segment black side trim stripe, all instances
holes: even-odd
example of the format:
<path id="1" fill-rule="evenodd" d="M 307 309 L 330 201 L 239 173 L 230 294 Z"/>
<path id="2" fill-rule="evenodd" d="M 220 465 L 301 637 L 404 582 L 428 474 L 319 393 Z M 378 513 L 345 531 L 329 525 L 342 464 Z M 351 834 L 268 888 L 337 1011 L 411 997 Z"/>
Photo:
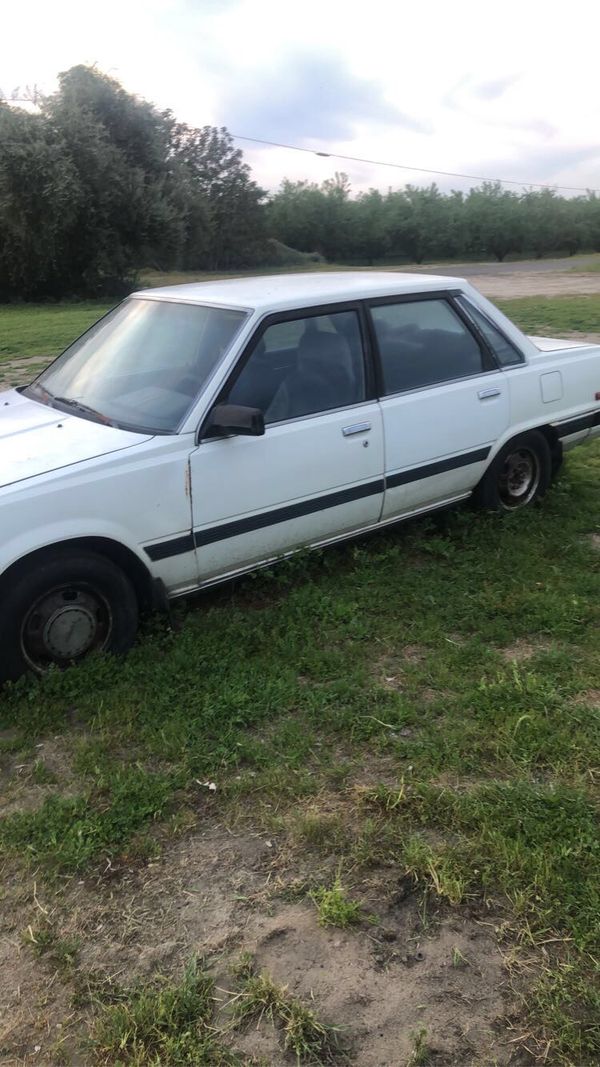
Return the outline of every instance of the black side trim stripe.
<path id="1" fill-rule="evenodd" d="M 194 547 L 200 547 L 311 514 L 370 496 L 382 493 L 387 489 L 485 460 L 491 450 L 490 446 L 469 453 L 452 457 L 392 475 L 356 486 L 244 518 L 147 546 L 145 550 L 151 560 L 156 561 L 193 551 Z"/>
<path id="2" fill-rule="evenodd" d="M 145 547 L 145 551 L 151 560 L 156 561 L 168 558 L 189 552 L 194 550 L 194 540 L 192 532 L 176 538 L 161 542 Z"/>
<path id="3" fill-rule="evenodd" d="M 451 470 L 483 461 L 487 458 L 491 450 L 490 446 L 464 454 L 446 458 L 436 462 L 394 474 L 386 476 L 386 488 L 391 488 L 436 475 Z"/>
<path id="4" fill-rule="evenodd" d="M 300 502 L 242 519 L 236 520 L 203 530 L 197 530 L 186 535 L 148 546 L 144 549 L 151 560 L 156 561 L 192 551 L 196 548 L 241 534 L 250 532 L 329 508 L 334 507 L 383 492 L 385 487 L 383 478 L 308 500 Z"/>
<path id="5" fill-rule="evenodd" d="M 560 438 L 591 428 L 595 425 L 600 424 L 600 412 L 594 413 L 590 413 L 586 415 L 569 420 L 553 427 Z"/>
<path id="6" fill-rule="evenodd" d="M 195 531 L 194 536 L 195 546 L 199 547 L 242 534 L 250 532 L 334 507 L 380 493 L 384 492 L 384 479 L 378 479 L 371 482 L 290 505 L 207 529 Z"/>

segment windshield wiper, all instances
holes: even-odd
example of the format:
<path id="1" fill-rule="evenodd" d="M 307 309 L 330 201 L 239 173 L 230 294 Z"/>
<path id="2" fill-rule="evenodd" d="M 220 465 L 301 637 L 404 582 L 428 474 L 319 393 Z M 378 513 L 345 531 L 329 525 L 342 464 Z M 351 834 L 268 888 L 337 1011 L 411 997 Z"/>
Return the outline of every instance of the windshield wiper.
<path id="1" fill-rule="evenodd" d="M 93 408 L 73 398 L 56 396 L 51 397 L 53 403 L 59 403 L 78 411 L 84 415 L 88 415 L 101 422 L 107 425 L 114 426 L 116 425 L 110 418 Z"/>

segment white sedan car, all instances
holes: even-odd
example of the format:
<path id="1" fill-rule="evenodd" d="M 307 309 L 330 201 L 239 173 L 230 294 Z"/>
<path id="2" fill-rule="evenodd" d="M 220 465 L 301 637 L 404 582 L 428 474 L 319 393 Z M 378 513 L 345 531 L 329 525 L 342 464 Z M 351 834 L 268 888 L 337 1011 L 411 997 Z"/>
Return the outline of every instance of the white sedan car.
<path id="1" fill-rule="evenodd" d="M 134 640 L 139 611 L 265 564 L 305 546 L 319 546 L 475 496 L 486 506 L 510 512 L 530 504 L 546 491 L 565 449 L 600 433 L 600 347 L 527 337 L 464 280 L 394 273 L 352 272 L 290 275 L 220 281 L 139 292 L 120 304 L 73 344 L 29 386 L 0 394 L 0 680 L 77 661 L 93 650 L 125 651 Z"/>

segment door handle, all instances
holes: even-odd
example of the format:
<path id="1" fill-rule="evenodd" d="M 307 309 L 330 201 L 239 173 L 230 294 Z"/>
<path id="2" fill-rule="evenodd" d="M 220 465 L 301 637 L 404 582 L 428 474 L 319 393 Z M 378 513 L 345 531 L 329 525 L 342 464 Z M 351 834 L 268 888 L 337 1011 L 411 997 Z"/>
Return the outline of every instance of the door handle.
<path id="1" fill-rule="evenodd" d="M 488 388 L 478 391 L 478 396 L 480 400 L 496 397 L 501 395 L 501 390 L 497 388 Z"/>
<path id="2" fill-rule="evenodd" d="M 371 430 L 371 422 L 362 422 L 349 425 L 342 428 L 343 437 L 348 437 L 357 434 L 367 432 Z"/>

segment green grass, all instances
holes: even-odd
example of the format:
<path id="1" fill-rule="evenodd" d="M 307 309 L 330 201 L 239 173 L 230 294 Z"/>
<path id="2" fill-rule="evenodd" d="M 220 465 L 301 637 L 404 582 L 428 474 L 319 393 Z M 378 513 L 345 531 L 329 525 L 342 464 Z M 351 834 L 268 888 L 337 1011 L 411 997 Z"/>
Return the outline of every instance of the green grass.
<path id="1" fill-rule="evenodd" d="M 68 304 L 46 305 L 0 305 L 0 363 L 9 359 L 38 356 L 51 357 L 58 354 L 108 310 L 111 304 L 92 302 Z"/>
<path id="2" fill-rule="evenodd" d="M 18 813 L 0 823 L 0 854 L 25 852 L 33 862 L 44 861 L 53 868 L 74 871 L 84 868 L 99 857 L 129 844 L 137 833 L 163 814 L 173 794 L 177 776 L 150 774 L 138 769 L 124 766 L 115 770 L 109 786 L 98 777 L 92 788 L 75 797 L 52 795 L 34 812 Z"/>
<path id="3" fill-rule="evenodd" d="M 316 906 L 319 924 L 323 926 L 335 926 L 344 928 L 360 923 L 362 916 L 362 909 L 360 903 L 349 898 L 338 873 L 331 887 L 319 886 L 310 892 L 310 896 Z"/>
<path id="4" fill-rule="evenodd" d="M 405 794 L 402 804 L 387 813 L 380 823 L 382 855 L 403 841 L 407 866 L 420 878 L 430 881 L 440 896 L 455 904 L 480 891 L 491 897 L 498 890 L 510 900 L 512 909 L 532 933 L 545 938 L 552 929 L 567 933 L 579 950 L 592 950 L 600 934 L 600 838 L 598 834 L 598 804 L 584 789 L 573 786 L 543 785 L 521 780 L 508 783 L 478 783 L 460 792 L 420 782 Z M 433 847 L 413 835 L 416 826 L 442 831 L 445 840 L 454 835 L 452 843 Z M 369 800 L 377 806 L 386 800 L 385 790 L 377 789 Z"/>
<path id="5" fill-rule="evenodd" d="M 79 996 L 94 1012 L 86 1051 L 86 1062 L 124 1067 L 242 1067 L 251 1061 L 240 1057 L 233 1047 L 235 1032 L 253 1022 L 267 1021 L 277 1028 L 284 1053 L 290 1052 L 299 1066 L 322 1067 L 326 1064 L 346 1062 L 340 1044 L 338 1030 L 323 1023 L 315 1013 L 264 974 L 256 975 L 250 958 L 243 957 L 234 975 L 240 985 L 239 992 L 223 997 L 224 990 L 216 991 L 214 978 L 193 959 L 179 980 L 170 980 L 160 975 L 125 988 L 104 976 L 88 976 L 87 987 Z"/>
<path id="6" fill-rule="evenodd" d="M 96 1016 L 92 1029 L 88 1062 L 133 1067 L 242 1067 L 242 1062 L 223 1042 L 213 1024 L 215 1003 L 213 979 L 199 969 L 196 962 L 191 962 L 179 983 L 158 979 L 129 989 L 105 988 L 102 995 L 95 997 Z"/>
<path id="7" fill-rule="evenodd" d="M 408 1067 L 419 1067 L 428 1063 L 430 1059 L 430 1051 L 427 1039 L 427 1032 L 426 1028 L 422 1027 L 413 1034 L 413 1048 L 408 1063 Z"/>
<path id="8" fill-rule="evenodd" d="M 285 989 L 275 984 L 269 975 L 248 973 L 243 981 L 242 989 L 233 1002 L 235 1026 L 241 1027 L 253 1022 L 259 1023 L 265 1018 L 281 1031 L 284 1052 L 293 1053 L 297 1063 L 322 1067 L 326 1064 L 338 1062 L 341 1056 L 340 1035 L 337 1029 L 322 1022 L 313 1010 L 308 1008 Z M 247 962 L 243 968 L 248 971 Z"/>
<path id="9" fill-rule="evenodd" d="M 575 259 L 572 269 L 579 273 L 596 273 L 600 271 L 600 256 L 598 256 L 594 262 L 589 262 L 584 265 L 580 264 L 579 265 Z"/>
<path id="10" fill-rule="evenodd" d="M 495 300 L 496 305 L 526 333 L 536 333 L 560 337 L 565 331 L 600 332 L 600 295 L 583 295 L 581 296 L 558 296 L 547 298 L 537 296 L 506 300 Z"/>

